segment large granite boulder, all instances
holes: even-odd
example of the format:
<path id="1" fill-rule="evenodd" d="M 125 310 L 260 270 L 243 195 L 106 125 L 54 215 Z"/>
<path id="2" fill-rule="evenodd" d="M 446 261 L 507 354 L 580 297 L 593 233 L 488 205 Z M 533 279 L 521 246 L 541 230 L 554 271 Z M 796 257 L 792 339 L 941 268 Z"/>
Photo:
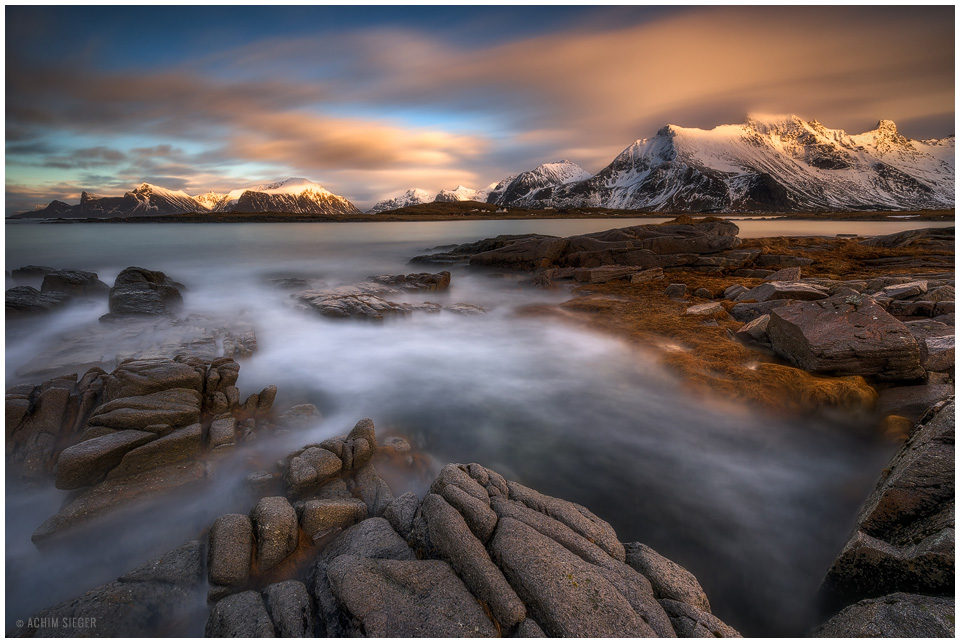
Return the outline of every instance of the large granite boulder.
<path id="1" fill-rule="evenodd" d="M 345 555 L 333 560 L 327 572 L 333 593 L 350 617 L 349 636 L 362 634 L 368 637 L 422 637 L 441 638 L 464 637 L 495 637 L 497 631 L 480 606 L 447 563 L 434 560 L 408 560 L 404 561 L 363 558 Z"/>
<path id="2" fill-rule="evenodd" d="M 916 340 L 906 327 L 870 298 L 858 296 L 841 296 L 815 301 L 798 301 L 769 310 L 767 332 L 773 351 L 807 371 L 821 374 L 873 376 L 883 380 L 909 380 L 923 377 L 924 371 L 920 364 L 920 349 Z"/>
<path id="3" fill-rule="evenodd" d="M 119 316 L 138 315 L 154 316 L 171 314 L 177 311 L 182 304 L 182 296 L 180 290 L 183 286 L 169 279 L 163 272 L 153 271 L 138 267 L 128 267 L 119 274 L 109 294 L 109 319 Z"/>
<path id="4" fill-rule="evenodd" d="M 934 597 L 901 593 L 896 593 L 882 597 L 864 600 L 846 608 L 815 631 L 813 636 L 824 638 L 889 638 L 906 639 L 935 638 L 955 638 L 955 599 L 951 597 Z"/>
<path id="5" fill-rule="evenodd" d="M 947 626 L 944 614 L 952 613 L 955 576 L 955 459 L 954 455 L 955 405 L 952 397 L 932 407 L 917 424 L 909 438 L 884 471 L 874 490 L 860 509 L 854 533 L 828 571 L 820 589 L 820 599 L 828 616 L 849 605 L 820 629 L 819 636 L 942 636 Z M 908 633 L 907 623 L 918 629 Z M 903 628 L 894 624 L 899 620 L 904 624 Z M 952 616 L 948 627 L 952 635 Z"/>
<path id="6" fill-rule="evenodd" d="M 169 636 L 191 636 L 188 624 L 196 612 L 203 579 L 203 558 L 199 541 L 192 541 L 176 549 L 144 563 L 118 580 L 94 588 L 75 598 L 50 607 L 33 615 L 17 633 L 23 637 L 153 637 L 162 632 Z"/>

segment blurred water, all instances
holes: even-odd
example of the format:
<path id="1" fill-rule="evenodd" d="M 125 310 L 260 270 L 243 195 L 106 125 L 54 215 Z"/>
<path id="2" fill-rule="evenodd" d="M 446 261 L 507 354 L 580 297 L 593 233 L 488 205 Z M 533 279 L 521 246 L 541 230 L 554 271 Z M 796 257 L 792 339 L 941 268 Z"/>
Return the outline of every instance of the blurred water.
<path id="1" fill-rule="evenodd" d="M 437 462 L 479 462 L 545 493 L 581 503 L 613 524 L 623 541 L 641 540 L 689 568 L 705 586 L 717 615 L 750 636 L 798 636 L 815 621 L 813 597 L 823 573 L 848 536 L 856 510 L 890 455 L 891 447 L 858 436 L 858 432 L 814 422 L 772 420 L 743 405 L 691 394 L 643 352 L 614 339 L 515 313 L 519 305 L 565 300 L 566 292 L 519 290 L 509 281 L 455 269 L 449 292 L 406 295 L 405 301 L 466 302 L 489 308 L 487 316 L 417 315 L 380 324 L 329 321 L 284 305 L 289 293 L 267 283 L 271 277 L 296 275 L 321 278 L 331 286 L 354 282 L 372 274 L 397 274 L 424 270 L 405 261 L 433 246 L 522 231 L 566 235 L 633 223 L 589 221 L 356 224 L 126 225 L 7 225 L 7 269 L 33 264 L 94 270 L 108 283 L 129 264 L 162 271 L 186 285 L 186 311 L 248 318 L 257 329 L 259 353 L 242 363 L 239 385 L 243 397 L 273 383 L 280 388 L 277 407 L 311 401 L 323 411 L 323 420 L 307 431 L 259 445 L 253 459 L 266 463 L 303 444 L 346 432 L 361 417 L 373 417 L 380 435 L 403 434 Z M 65 491 L 26 491 L 8 483 L 6 496 L 7 626 L 34 611 L 116 577 L 139 562 L 195 537 L 214 517 L 228 511 L 248 512 L 237 490 L 249 458 L 241 455 L 221 465 L 214 485 L 71 538 L 68 545 L 37 553 L 29 535 L 66 497 Z M 31 356 L 83 328 L 96 326 L 105 306 L 73 307 L 37 322 L 7 325 L 6 369 L 8 385 Z M 422 481 L 409 480 L 410 489 L 423 493 Z M 117 346 L 103 345 L 105 356 Z"/>

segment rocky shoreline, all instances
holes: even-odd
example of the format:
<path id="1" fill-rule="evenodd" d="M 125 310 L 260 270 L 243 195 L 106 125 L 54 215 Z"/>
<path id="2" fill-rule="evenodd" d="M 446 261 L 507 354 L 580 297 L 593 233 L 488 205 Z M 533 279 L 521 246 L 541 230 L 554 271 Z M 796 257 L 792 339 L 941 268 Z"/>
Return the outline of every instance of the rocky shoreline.
<path id="1" fill-rule="evenodd" d="M 392 488 L 381 475 L 385 466 L 414 471 L 416 453 L 396 436 L 379 442 L 372 421 L 364 418 L 345 435 L 298 448 L 270 466 L 249 466 L 244 483 L 246 512 L 222 514 L 187 543 L 77 597 L 37 613 L 15 635 L 186 636 L 188 615 L 207 604 L 206 636 L 740 636 L 716 616 L 694 575 L 641 543 L 621 543 L 611 526 L 582 506 L 538 493 L 480 464 L 447 464 L 422 496 Z M 859 513 L 855 533 L 826 573 L 820 596 L 824 619 L 817 636 L 953 636 L 954 521 L 952 228 L 857 241 L 859 264 L 844 275 L 824 274 L 832 245 L 782 252 L 792 241 L 759 247 L 742 241 L 729 221 L 681 219 L 666 225 L 641 226 L 563 239 L 534 235 L 491 238 L 413 259 L 418 265 L 468 265 L 492 272 L 505 271 L 531 289 L 579 285 L 578 297 L 541 315 L 573 312 L 580 322 L 603 326 L 614 312 L 635 304 L 663 311 L 679 341 L 706 335 L 766 360 L 766 374 L 789 368 L 787 379 L 814 377 L 852 387 L 860 404 L 876 405 L 878 388 L 884 416 L 898 418 L 907 439 Z M 307 427 L 318 413 L 310 404 L 275 410 L 276 386 L 242 398 L 238 385 L 241 359 L 257 350 L 254 330 L 210 320 L 193 320 L 178 343 L 69 376 L 56 368 L 91 366 L 82 349 L 47 362 L 44 383 L 19 385 L 7 390 L 7 476 L 20 484 L 74 490 L 63 507 L 34 531 L 33 540 L 41 548 L 67 544 L 76 530 L 116 512 L 211 484 L 231 455 Z M 45 313 L 78 299 L 109 297 L 110 312 L 100 319 L 104 328 L 178 324 L 182 285 L 155 271 L 130 267 L 109 288 L 90 273 L 32 266 L 21 273 L 44 280 L 39 290 L 23 286 L 7 291 L 7 319 Z M 393 296 L 448 289 L 451 272 L 374 276 L 354 286 L 330 288 L 308 279 L 283 281 L 291 307 L 325 316 L 376 321 L 415 314 L 484 314 L 475 304 L 404 303 Z M 72 630 L 50 625 L 59 618 L 82 624 Z"/>

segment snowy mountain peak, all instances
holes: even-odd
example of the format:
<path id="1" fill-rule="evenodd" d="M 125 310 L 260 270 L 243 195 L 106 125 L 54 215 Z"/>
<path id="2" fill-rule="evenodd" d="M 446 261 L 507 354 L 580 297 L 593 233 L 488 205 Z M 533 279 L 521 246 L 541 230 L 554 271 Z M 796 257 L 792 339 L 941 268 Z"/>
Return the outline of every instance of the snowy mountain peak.
<path id="1" fill-rule="evenodd" d="M 454 190 L 441 190 L 434 199 L 435 202 L 474 201 L 484 202 L 487 198 L 488 190 L 485 189 L 479 190 L 472 189 L 462 185 L 458 185 Z"/>
<path id="2" fill-rule="evenodd" d="M 425 190 L 417 188 L 412 188 L 401 195 L 396 197 L 379 201 L 367 212 L 370 214 L 376 214 L 383 212 L 397 209 L 408 206 L 432 202 L 436 198 L 434 194 Z"/>
<path id="3" fill-rule="evenodd" d="M 595 176 L 578 181 L 540 186 L 536 170 L 519 175 L 508 185 L 500 184 L 490 197 L 490 203 L 528 207 L 601 207 L 690 212 L 721 212 L 940 209 L 954 207 L 954 138 L 911 141 L 900 135 L 893 121 L 881 121 L 875 130 L 854 136 L 839 129 L 829 129 L 816 120 L 807 121 L 795 115 L 751 115 L 742 124 L 721 125 L 708 130 L 667 125 L 651 138 L 636 140 Z"/>
<path id="4" fill-rule="evenodd" d="M 311 181 L 301 178 L 291 178 L 263 186 L 234 190 L 225 194 L 211 191 L 194 197 L 181 190 L 172 190 L 145 182 L 120 197 L 98 197 L 82 192 L 79 205 L 64 208 L 54 204 L 28 214 L 34 217 L 46 216 L 106 218 L 110 217 L 155 216 L 200 212 L 269 212 L 299 214 L 359 214 L 359 210 L 345 198 L 333 194 Z"/>

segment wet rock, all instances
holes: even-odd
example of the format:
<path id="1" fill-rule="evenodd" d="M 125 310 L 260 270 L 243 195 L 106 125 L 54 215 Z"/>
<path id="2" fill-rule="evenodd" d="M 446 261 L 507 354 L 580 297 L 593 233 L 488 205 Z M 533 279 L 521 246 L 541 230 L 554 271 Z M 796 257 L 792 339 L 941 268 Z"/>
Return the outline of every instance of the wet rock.
<path id="1" fill-rule="evenodd" d="M 377 473 L 372 464 L 367 464 L 357 470 L 352 479 L 348 481 L 348 487 L 353 494 L 360 497 L 366 505 L 370 516 L 382 516 L 387 506 L 393 501 L 394 497 L 388 485 Z"/>
<path id="2" fill-rule="evenodd" d="M 735 337 L 740 341 L 747 344 L 752 343 L 765 344 L 769 344 L 769 338 L 767 334 L 767 327 L 770 318 L 769 314 L 765 314 L 745 324 L 735 332 Z"/>
<path id="3" fill-rule="evenodd" d="M 278 389 L 275 385 L 270 385 L 266 387 L 258 394 L 256 406 L 256 413 L 262 415 L 268 414 L 272 409 Z"/>
<path id="4" fill-rule="evenodd" d="M 9 274 L 15 283 L 22 284 L 40 283 L 45 275 L 56 272 L 57 269 L 48 266 L 28 265 L 11 270 L 13 271 Z"/>
<path id="5" fill-rule="evenodd" d="M 457 303 L 443 307 L 444 311 L 463 316 L 477 316 L 486 314 L 487 311 L 483 307 L 466 303 Z"/>
<path id="6" fill-rule="evenodd" d="M 377 276 L 368 277 L 369 281 L 380 284 L 390 286 L 409 291 L 433 291 L 444 290 L 449 287 L 451 280 L 451 274 L 447 271 L 443 271 L 438 273 L 418 273 L 405 275 Z"/>
<path id="7" fill-rule="evenodd" d="M 931 320 L 905 322 L 905 326 L 918 341 L 921 351 L 921 364 L 927 371 L 947 371 L 953 368 L 955 361 L 955 334 L 953 326 Z"/>
<path id="8" fill-rule="evenodd" d="M 747 323 L 764 315 L 769 314 L 772 310 L 789 304 L 790 300 L 777 299 L 754 303 L 738 303 L 731 307 L 729 314 L 737 321 Z"/>
<path id="9" fill-rule="evenodd" d="M 919 385 L 893 387 L 880 390 L 877 398 L 876 407 L 879 412 L 885 415 L 894 414 L 907 417 L 915 421 L 931 406 L 949 397 L 954 394 L 954 386 L 950 384 L 921 384 Z"/>
<path id="10" fill-rule="evenodd" d="M 436 556 L 448 562 L 474 595 L 488 605 L 497 621 L 507 630 L 525 619 L 526 611 L 523 603 L 513 590 L 501 572 L 491 560 L 482 542 L 475 537 L 459 512 L 437 494 L 428 494 L 424 500 L 420 510 L 426 525 L 430 547 Z"/>
<path id="11" fill-rule="evenodd" d="M 668 297 L 673 298 L 683 298 L 686 294 L 686 285 L 674 283 L 667 286 L 663 294 Z"/>
<path id="12" fill-rule="evenodd" d="M 182 305 L 182 296 L 179 289 L 181 285 L 167 278 L 164 273 L 136 267 L 128 267 L 120 273 L 109 293 L 109 308 L 111 317 L 131 315 L 166 315 L 177 311 Z"/>
<path id="13" fill-rule="evenodd" d="M 634 284 L 641 283 L 645 283 L 662 279 L 664 278 L 664 274 L 663 269 L 659 267 L 655 267 L 635 272 L 630 276 L 629 281 Z"/>
<path id="14" fill-rule="evenodd" d="M 162 427 L 186 426 L 200 421 L 201 405 L 201 396 L 196 390 L 178 388 L 132 397 L 122 397 L 103 404 L 95 410 L 88 421 L 89 426 L 101 426 L 118 430 L 145 430 L 149 427 Z"/>
<path id="15" fill-rule="evenodd" d="M 318 447 L 309 447 L 290 458 L 283 474 L 283 481 L 289 493 L 294 497 L 301 497 L 317 487 L 324 482 L 340 474 L 344 464 L 337 455 L 326 449 Z"/>
<path id="16" fill-rule="evenodd" d="M 737 277 L 754 278 L 758 278 L 760 279 L 765 278 L 775 273 L 775 270 L 759 269 L 748 269 L 742 268 L 734 271 L 732 274 Z"/>
<path id="17" fill-rule="evenodd" d="M 213 607 L 205 627 L 204 636 L 208 638 L 255 638 L 276 637 L 275 630 L 260 594 L 255 591 L 245 591 L 225 598 L 216 603 Z"/>
<path id="18" fill-rule="evenodd" d="M 143 359 L 123 362 L 105 379 L 104 388 L 105 402 L 121 398 L 146 395 L 170 389 L 192 389 L 198 392 L 202 389 L 204 381 L 203 376 L 193 366 L 168 359 Z"/>
<path id="19" fill-rule="evenodd" d="M 706 299 L 713 299 L 713 293 L 709 290 L 705 288 L 698 288 L 693 292 L 693 296 L 697 298 Z"/>
<path id="20" fill-rule="evenodd" d="M 110 512 L 119 507 L 128 506 L 135 502 L 143 502 L 166 494 L 175 489 L 202 483 L 206 476 L 206 469 L 202 463 L 192 462 L 184 464 L 179 463 L 151 470 L 139 475 L 122 478 L 108 478 L 69 501 L 53 516 L 49 518 L 33 533 L 32 540 L 36 543 L 40 543 L 70 528 Z"/>
<path id="21" fill-rule="evenodd" d="M 110 470 L 118 465 L 126 453 L 139 446 L 156 439 L 156 434 L 140 431 L 125 430 L 79 443 L 65 449 L 60 453 L 55 470 L 57 489 L 74 489 L 95 484 L 104 479 Z"/>
<path id="22" fill-rule="evenodd" d="M 575 532 L 593 542 L 616 560 L 623 562 L 625 558 L 625 551 L 611 526 L 581 505 L 545 495 L 512 481 L 507 481 L 510 499 L 521 502 L 531 509 L 545 514 L 569 527 Z"/>
<path id="23" fill-rule="evenodd" d="M 696 578 L 688 571 L 676 563 L 662 556 L 651 548 L 639 542 L 625 543 L 626 563 L 649 580 L 655 597 L 659 599 L 668 599 L 685 603 L 707 613 L 711 611 L 709 600 Z M 678 635 L 684 636 L 678 629 Z"/>
<path id="24" fill-rule="evenodd" d="M 411 532 L 413 528 L 414 519 L 421 502 L 417 495 L 412 492 L 406 492 L 392 501 L 384 510 L 383 517 L 388 521 L 395 531 L 405 539 L 409 538 Z"/>
<path id="25" fill-rule="evenodd" d="M 103 637 L 108 638 L 153 637 L 161 627 L 166 627 L 170 636 L 189 636 L 180 624 L 193 613 L 197 601 L 195 589 L 165 582 L 112 582 L 97 587 L 80 596 L 38 612 L 28 619 L 26 626 L 18 630 L 18 636 L 52 638 Z"/>
<path id="26" fill-rule="evenodd" d="M 767 331 L 774 351 L 804 369 L 814 373 L 875 376 L 883 380 L 908 380 L 923 376 L 919 345 L 903 324 L 891 316 L 868 297 L 832 298 L 818 301 L 796 302 L 771 310 Z"/>
<path id="27" fill-rule="evenodd" d="M 756 266 L 765 267 L 773 266 L 780 267 L 799 267 L 811 265 L 814 260 L 796 256 L 784 255 L 762 254 L 755 259 Z"/>
<path id="28" fill-rule="evenodd" d="M 299 512 L 300 527 L 311 537 L 321 535 L 331 530 L 345 528 L 367 518 L 367 507 L 362 500 L 355 498 L 336 500 L 312 499 L 305 502 Z"/>
<path id="29" fill-rule="evenodd" d="M 393 530 L 388 522 L 381 518 L 370 518 L 346 529 L 325 548 L 317 558 L 311 571 L 309 587 L 316 602 L 318 619 L 322 623 L 327 637 L 339 637 L 346 636 L 348 624 L 343 617 L 342 611 L 331 589 L 327 571 L 330 562 L 339 556 L 350 555 L 362 558 L 381 558 L 397 560 L 415 560 L 416 556 L 405 541 Z"/>
<path id="30" fill-rule="evenodd" d="M 529 271 L 547 267 L 556 263 L 567 248 L 569 242 L 565 239 L 538 235 L 531 235 L 525 238 L 514 241 L 496 249 L 475 254 L 469 259 L 470 265 Z"/>
<path id="31" fill-rule="evenodd" d="M 299 429 L 308 428 L 318 423 L 322 416 L 314 404 L 301 404 L 292 407 L 279 416 L 277 421 L 280 426 L 289 429 Z"/>
<path id="32" fill-rule="evenodd" d="M 209 537 L 209 579 L 211 583 L 232 587 L 244 586 L 249 578 L 253 553 L 253 526 L 250 518 L 242 514 L 227 514 L 217 518 L 211 529 Z"/>
<path id="33" fill-rule="evenodd" d="M 825 299 L 829 296 L 826 290 L 811 284 L 800 282 L 768 281 L 739 295 L 736 300 L 741 301 L 753 300 L 757 302 L 762 302 L 779 299 L 800 300 L 805 301 Z"/>
<path id="34" fill-rule="evenodd" d="M 667 613 L 678 637 L 683 638 L 741 638 L 739 632 L 724 623 L 709 612 L 695 607 L 685 602 L 668 599 L 659 601 Z"/>
<path id="35" fill-rule="evenodd" d="M 325 317 L 340 319 L 348 318 L 381 321 L 386 318 L 407 316 L 410 312 L 405 306 L 384 299 L 376 295 L 359 293 L 353 294 L 336 294 L 325 292 L 307 290 L 290 295 L 299 307 L 306 310 L 311 310 Z"/>
<path id="36" fill-rule="evenodd" d="M 894 300 L 906 299 L 918 296 L 927 292 L 928 287 L 926 281 L 912 281 L 906 283 L 887 286 L 876 293 L 876 297 L 882 297 Z"/>
<path id="37" fill-rule="evenodd" d="M 231 416 L 214 420 L 209 427 L 208 442 L 208 446 L 210 450 L 215 450 L 219 448 L 235 446 L 237 437 L 237 419 Z"/>
<path id="38" fill-rule="evenodd" d="M 953 370 L 955 365 L 955 335 L 928 338 L 921 339 L 921 364 L 927 371 L 947 372 Z"/>
<path id="39" fill-rule="evenodd" d="M 920 316 L 927 317 L 932 317 L 935 313 L 935 303 L 930 301 L 892 300 L 886 306 L 887 311 L 892 315 L 899 317 L 916 317 Z"/>
<path id="40" fill-rule="evenodd" d="M 864 600 L 847 607 L 814 632 L 813 636 L 823 638 L 901 638 L 905 639 L 928 638 L 955 638 L 955 600 L 951 597 L 935 597 L 902 593 L 895 593 L 883 597 Z"/>
<path id="41" fill-rule="evenodd" d="M 600 636 L 631 637 L 656 637 L 657 633 L 633 609 L 628 601 L 591 565 L 527 525 L 511 518 L 502 518 L 491 541 L 490 550 L 493 558 L 526 605 L 531 614 L 549 636 L 596 637 Z"/>
<path id="42" fill-rule="evenodd" d="M 614 558 L 590 540 L 577 533 L 565 524 L 527 506 L 522 503 L 497 496 L 491 499 L 492 506 L 501 519 L 509 518 L 522 522 L 592 566 L 596 572 L 601 574 L 631 606 L 633 610 L 661 636 L 672 636 L 673 632 L 668 617 L 656 602 L 650 582 L 635 570 Z"/>
<path id="43" fill-rule="evenodd" d="M 282 638 L 289 638 L 314 637 L 316 624 L 312 602 L 305 586 L 302 582 L 291 580 L 268 585 L 263 591 L 266 607 L 273 623 L 276 635 Z"/>
<path id="44" fill-rule="evenodd" d="M 285 497 L 275 496 L 261 499 L 253 510 L 251 517 L 253 521 L 256 540 L 257 561 L 262 572 L 274 567 L 296 550 L 299 538 L 298 533 L 299 525 L 296 512 Z"/>
<path id="45" fill-rule="evenodd" d="M 371 637 L 490 637 L 496 636 L 496 630 L 467 589 L 446 563 L 439 561 L 406 561 L 365 559 L 352 556 L 341 556 L 332 561 L 328 573 L 334 594 L 358 625 L 352 631 Z"/>
<path id="46" fill-rule="evenodd" d="M 835 609 L 858 600 L 899 592 L 942 594 L 952 593 L 954 580 L 954 497 L 955 491 L 954 460 L 955 405 L 952 399 L 937 405 L 927 412 L 885 470 L 874 490 L 859 511 L 857 529 L 829 570 L 820 589 L 821 598 L 827 607 Z"/>
<path id="47" fill-rule="evenodd" d="M 30 286 L 17 286 L 6 291 L 5 300 L 5 314 L 7 318 L 46 313 L 62 308 L 71 300 L 70 296 L 64 293 L 51 292 L 43 293 Z"/>
<path id="48" fill-rule="evenodd" d="M 577 282 L 589 284 L 604 283 L 615 280 L 628 278 L 637 273 L 637 268 L 630 266 L 605 265 L 594 268 L 579 268 L 574 271 L 573 277 Z"/>
<path id="49" fill-rule="evenodd" d="M 78 270 L 55 270 L 44 275 L 41 287 L 41 292 L 48 293 L 62 293 L 70 296 L 81 297 L 96 297 L 109 295 L 110 286 L 99 280 L 96 273 Z"/>
<path id="50" fill-rule="evenodd" d="M 904 247 L 928 240 L 947 240 L 952 247 L 954 236 L 954 228 L 927 228 L 910 230 L 896 233 L 868 238 L 860 242 L 862 246 L 892 248 L 899 248 Z"/>
<path id="51" fill-rule="evenodd" d="M 685 315 L 700 316 L 714 316 L 724 312 L 724 306 L 719 302 L 708 302 L 710 303 L 698 304 L 686 307 Z"/>
<path id="52" fill-rule="evenodd" d="M 801 270 L 799 266 L 795 266 L 793 267 L 783 268 L 763 278 L 763 281 L 772 281 L 795 282 L 799 281 L 801 278 Z"/>
<path id="53" fill-rule="evenodd" d="M 532 618 L 527 618 L 521 622 L 517 628 L 514 638 L 546 638 L 546 635 L 538 624 Z"/>
<path id="54" fill-rule="evenodd" d="M 749 289 L 740 284 L 735 284 L 726 288 L 723 293 L 723 299 L 732 301 L 736 299 L 741 293 L 745 292 Z"/>
<path id="55" fill-rule="evenodd" d="M 929 289 L 925 296 L 922 298 L 926 301 L 930 301 L 935 303 L 947 301 L 951 302 L 955 301 L 955 287 L 951 285 L 944 285 Z"/>
<path id="56" fill-rule="evenodd" d="M 74 393 L 75 379 L 60 379 L 47 381 L 39 387 L 33 388 L 29 394 L 12 394 L 7 401 L 8 418 L 18 423 L 6 425 L 8 438 L 6 448 L 8 456 L 8 464 L 12 464 L 21 475 L 31 478 L 43 477 L 51 470 L 56 447 L 72 428 L 71 420 L 76 414 L 77 401 Z"/>
<path id="57" fill-rule="evenodd" d="M 198 586 L 203 580 L 203 550 L 202 543 L 198 540 L 192 540 L 180 547 L 148 561 L 131 571 L 121 576 L 118 580 L 123 583 L 140 582 L 159 582 L 187 586 Z"/>
<path id="58" fill-rule="evenodd" d="M 118 465 L 110 471 L 109 477 L 119 477 L 136 475 L 153 468 L 160 467 L 179 462 L 199 455 L 202 447 L 202 425 L 197 423 L 173 431 L 166 435 L 134 449 L 126 453 Z"/>

